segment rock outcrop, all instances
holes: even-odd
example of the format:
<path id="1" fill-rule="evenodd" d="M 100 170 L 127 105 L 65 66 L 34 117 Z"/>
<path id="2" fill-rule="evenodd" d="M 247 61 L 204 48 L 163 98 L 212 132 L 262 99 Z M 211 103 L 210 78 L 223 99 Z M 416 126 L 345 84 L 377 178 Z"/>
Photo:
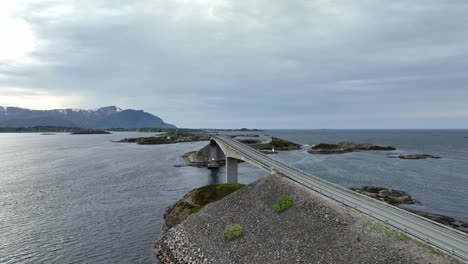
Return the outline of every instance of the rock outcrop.
<path id="1" fill-rule="evenodd" d="M 361 188 L 352 188 L 350 189 L 357 192 L 375 199 L 380 200 L 393 205 L 406 204 L 414 204 L 416 201 L 411 196 L 406 193 L 402 191 L 386 188 L 370 186 L 366 186 Z"/>

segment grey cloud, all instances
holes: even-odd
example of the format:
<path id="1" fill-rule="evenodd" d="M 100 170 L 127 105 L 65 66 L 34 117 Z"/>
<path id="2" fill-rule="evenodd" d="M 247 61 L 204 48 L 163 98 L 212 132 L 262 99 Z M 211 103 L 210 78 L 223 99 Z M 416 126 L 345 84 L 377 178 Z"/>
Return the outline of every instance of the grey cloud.
<path id="1" fill-rule="evenodd" d="M 468 92 L 466 71 L 468 67 L 468 3 L 464 1 L 392 1 L 388 3 L 372 1 L 263 1 L 139 1 L 131 4 L 127 1 L 83 1 L 71 1 L 72 13 L 54 14 L 62 2 L 50 1 L 26 5 L 19 14 L 31 24 L 39 41 L 39 48 L 30 56 L 40 63 L 36 65 L 3 65 L 0 69 L 0 86 L 14 86 L 65 94 L 72 93 L 84 96 L 83 107 L 89 108 L 111 104 L 148 110 L 179 126 L 206 127 L 282 127 L 307 128 L 432 127 L 466 127 L 468 107 Z M 434 122 L 429 122 L 427 117 L 438 110 L 448 114 L 434 115 Z"/>

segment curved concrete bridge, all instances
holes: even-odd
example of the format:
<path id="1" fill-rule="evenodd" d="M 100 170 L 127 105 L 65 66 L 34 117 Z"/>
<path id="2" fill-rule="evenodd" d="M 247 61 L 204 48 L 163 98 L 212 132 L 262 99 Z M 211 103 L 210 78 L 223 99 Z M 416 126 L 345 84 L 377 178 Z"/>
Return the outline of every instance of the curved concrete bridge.
<path id="1" fill-rule="evenodd" d="M 429 244 L 452 255 L 456 256 L 468 262 L 468 234 L 462 232 L 420 216 L 363 195 L 327 181 L 315 176 L 310 175 L 289 166 L 279 161 L 272 159 L 259 151 L 249 147 L 231 138 L 223 136 L 212 136 L 210 143 L 210 157 L 217 157 L 218 146 L 224 152 L 226 159 L 226 182 L 237 182 L 238 178 L 238 160 L 242 160 L 258 167 L 270 173 L 279 174 L 301 184 L 310 189 L 370 216 L 390 226 Z"/>

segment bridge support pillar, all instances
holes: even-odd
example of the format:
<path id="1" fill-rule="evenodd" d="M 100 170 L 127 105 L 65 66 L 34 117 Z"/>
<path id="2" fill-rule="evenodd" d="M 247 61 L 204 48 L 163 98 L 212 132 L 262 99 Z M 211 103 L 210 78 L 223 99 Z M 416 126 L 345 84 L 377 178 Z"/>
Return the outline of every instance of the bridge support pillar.
<path id="1" fill-rule="evenodd" d="M 237 183 L 238 181 L 238 160 L 234 158 L 228 157 L 226 157 L 226 183 Z"/>
<path id="2" fill-rule="evenodd" d="M 210 169 L 214 169 L 219 168 L 219 165 L 217 161 L 218 154 L 217 153 L 217 145 L 210 142 L 210 148 L 209 161 L 208 168 Z"/>

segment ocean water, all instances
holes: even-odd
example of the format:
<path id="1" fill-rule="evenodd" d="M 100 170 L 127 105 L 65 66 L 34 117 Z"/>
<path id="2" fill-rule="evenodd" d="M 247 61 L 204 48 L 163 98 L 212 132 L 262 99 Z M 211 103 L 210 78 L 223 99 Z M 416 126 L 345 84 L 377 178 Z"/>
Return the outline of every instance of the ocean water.
<path id="1" fill-rule="evenodd" d="M 162 216 L 166 207 L 194 188 L 208 184 L 222 182 L 225 172 L 223 168 L 217 171 L 188 167 L 176 168 L 172 165 L 184 163 L 180 157 L 183 153 L 203 147 L 207 142 L 186 143 L 166 145 L 141 145 L 111 142 L 111 140 L 135 136 L 146 136 L 152 133 L 121 133 L 107 135 L 70 135 L 62 132 L 52 136 L 33 134 L 0 134 L 0 263 L 154 263 L 153 242 L 160 234 Z M 307 145 L 302 150 L 279 153 L 275 157 L 315 175 L 347 187 L 370 185 L 389 187 L 406 191 L 421 202 L 410 207 L 420 210 L 448 215 L 468 223 L 468 137 L 467 130 L 272 130 L 264 133 L 294 141 L 298 143 L 312 145 L 322 142 L 357 141 L 396 146 L 398 150 L 391 153 L 426 153 L 441 156 L 441 160 L 403 160 L 386 158 L 386 152 L 360 152 L 337 155 L 313 155 L 306 153 Z M 246 163 L 241 163 L 239 170 L 240 182 L 249 183 L 265 176 L 264 172 Z"/>
<path id="2" fill-rule="evenodd" d="M 278 154 L 280 159 L 300 168 L 311 174 L 341 185 L 347 187 L 359 187 L 367 185 L 386 187 L 406 191 L 420 202 L 416 204 L 403 206 L 412 209 L 451 216 L 461 221 L 468 222 L 468 130 L 300 130 L 290 131 L 285 130 L 281 131 L 271 131 L 272 135 L 291 140 L 298 143 L 313 145 L 322 142 L 338 142 L 342 141 L 365 142 L 396 147 L 397 151 L 369 151 L 327 155 L 313 155 L 305 152 L 308 146 L 301 151 Z M 403 154 L 430 154 L 441 157 L 441 159 L 407 160 L 388 158 L 388 153 Z"/>

